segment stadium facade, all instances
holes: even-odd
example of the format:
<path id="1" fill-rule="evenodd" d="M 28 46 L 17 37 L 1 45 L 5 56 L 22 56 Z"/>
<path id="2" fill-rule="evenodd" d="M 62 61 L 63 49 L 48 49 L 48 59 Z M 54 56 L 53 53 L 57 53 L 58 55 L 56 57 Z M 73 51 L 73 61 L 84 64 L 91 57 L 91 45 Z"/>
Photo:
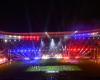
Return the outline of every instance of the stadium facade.
<path id="1" fill-rule="evenodd" d="M 16 59 L 16 60 L 20 58 L 21 59 L 27 60 L 42 59 L 49 59 L 53 58 L 58 59 L 78 59 L 80 58 L 96 59 L 100 58 L 100 29 L 96 29 L 96 30 L 83 31 L 79 31 L 63 32 L 46 32 L 28 33 L 18 33 L 6 32 L 0 31 L 0 54 L 4 54 L 9 58 Z"/>

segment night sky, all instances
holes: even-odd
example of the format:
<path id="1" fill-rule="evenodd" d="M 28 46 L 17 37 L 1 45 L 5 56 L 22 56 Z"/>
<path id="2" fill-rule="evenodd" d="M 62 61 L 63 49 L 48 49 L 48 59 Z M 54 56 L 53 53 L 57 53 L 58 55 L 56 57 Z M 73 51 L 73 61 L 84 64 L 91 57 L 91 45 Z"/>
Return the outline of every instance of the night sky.
<path id="1" fill-rule="evenodd" d="M 0 0 L 0 29 L 1 31 L 16 32 L 32 32 L 53 31 L 64 31 L 81 30 L 88 30 L 98 28 L 100 28 L 100 5 L 99 0 L 93 0 L 93 2 L 90 0 L 64 0 L 31 0 L 33 1 L 27 0 Z"/>

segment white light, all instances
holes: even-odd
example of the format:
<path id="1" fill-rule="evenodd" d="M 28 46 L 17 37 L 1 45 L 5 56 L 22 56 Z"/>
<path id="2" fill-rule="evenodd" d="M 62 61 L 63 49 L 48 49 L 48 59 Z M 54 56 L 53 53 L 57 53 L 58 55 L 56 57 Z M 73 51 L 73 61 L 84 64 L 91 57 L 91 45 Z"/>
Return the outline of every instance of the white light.
<path id="1" fill-rule="evenodd" d="M 17 36 L 12 36 L 15 38 L 17 38 Z"/>
<path id="2" fill-rule="evenodd" d="M 6 43 L 9 41 L 6 39 L 3 41 Z"/>
<path id="3" fill-rule="evenodd" d="M 13 37 L 11 36 L 13 35 L 9 35 L 9 38 Z"/>
<path id="4" fill-rule="evenodd" d="M 55 57 L 57 59 L 61 59 L 62 57 L 62 55 L 60 54 L 56 54 Z"/>
<path id="5" fill-rule="evenodd" d="M 49 38 L 50 38 L 49 34 L 46 32 L 45 31 L 45 35 Z"/>
<path id="6" fill-rule="evenodd" d="M 41 47 L 44 47 L 45 45 L 43 40 L 41 40 Z"/>
<path id="7" fill-rule="evenodd" d="M 39 57 L 35 57 L 34 59 L 41 59 Z"/>
<path id="8" fill-rule="evenodd" d="M 60 38 L 60 41 L 59 41 L 57 46 L 60 47 L 62 46 L 62 43 Z"/>
<path id="9" fill-rule="evenodd" d="M 46 35 L 49 33 L 45 32 Z"/>
<path id="10" fill-rule="evenodd" d="M 91 33 L 92 36 L 96 36 L 98 33 L 99 32 L 95 32 Z"/>
<path id="11" fill-rule="evenodd" d="M 44 55 L 43 54 L 42 59 L 49 59 L 49 55 Z"/>
<path id="12" fill-rule="evenodd" d="M 50 47 L 51 49 L 55 47 L 55 44 L 54 39 L 51 39 Z"/>
<path id="13" fill-rule="evenodd" d="M 46 71 L 46 73 L 58 73 L 60 71 Z"/>
<path id="14" fill-rule="evenodd" d="M 0 64 L 5 63 L 7 60 L 7 58 L 3 57 L 5 58 L 0 58 Z"/>
<path id="15" fill-rule="evenodd" d="M 74 31 L 74 33 L 78 33 L 78 31 Z"/>
<path id="16" fill-rule="evenodd" d="M 64 36 L 65 39 L 69 39 L 69 36 L 67 35 Z"/>
<path id="17" fill-rule="evenodd" d="M 18 39 L 21 39 L 21 36 L 18 36 Z"/>
<path id="18" fill-rule="evenodd" d="M 23 58 L 26 60 L 30 60 L 31 59 L 27 57 Z"/>

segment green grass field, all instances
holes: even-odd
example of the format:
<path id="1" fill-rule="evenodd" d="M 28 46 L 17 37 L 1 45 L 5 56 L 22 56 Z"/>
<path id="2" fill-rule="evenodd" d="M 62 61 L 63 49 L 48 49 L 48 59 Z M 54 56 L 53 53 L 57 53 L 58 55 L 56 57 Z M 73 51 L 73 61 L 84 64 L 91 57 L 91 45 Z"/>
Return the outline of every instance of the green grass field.
<path id="1" fill-rule="evenodd" d="M 34 66 L 30 67 L 25 71 L 30 72 L 36 72 L 41 71 L 46 72 L 51 71 L 55 72 L 68 71 L 81 71 L 81 70 L 78 66 L 70 65 L 65 66 L 67 65 L 64 65 L 60 66 Z"/>

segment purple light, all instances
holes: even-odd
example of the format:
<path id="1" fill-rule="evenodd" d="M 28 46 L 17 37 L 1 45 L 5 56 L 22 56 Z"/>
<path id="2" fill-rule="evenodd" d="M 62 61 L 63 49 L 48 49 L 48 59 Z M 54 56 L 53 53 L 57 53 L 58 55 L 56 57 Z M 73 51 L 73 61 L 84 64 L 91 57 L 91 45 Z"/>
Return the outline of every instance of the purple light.
<path id="1" fill-rule="evenodd" d="M 40 57 L 36 57 L 33 59 L 40 59 Z"/>
<path id="2" fill-rule="evenodd" d="M 25 56 L 24 60 L 30 60 L 30 58 L 26 57 Z"/>

